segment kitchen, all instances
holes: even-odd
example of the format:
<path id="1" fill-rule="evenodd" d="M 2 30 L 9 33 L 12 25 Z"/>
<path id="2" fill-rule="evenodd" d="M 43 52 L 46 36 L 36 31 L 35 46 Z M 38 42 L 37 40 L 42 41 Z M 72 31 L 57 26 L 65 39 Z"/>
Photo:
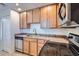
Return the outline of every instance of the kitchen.
<path id="1" fill-rule="evenodd" d="M 15 52 L 21 53 L 25 55 L 32 56 L 68 56 L 79 55 L 78 48 L 79 50 L 78 43 L 78 42 L 75 41 L 77 41 L 78 41 L 78 38 L 77 36 L 79 36 L 78 31 L 79 33 L 79 25 L 78 20 L 74 20 L 77 19 L 78 19 L 78 17 L 75 17 L 78 16 L 78 14 L 75 13 L 79 13 L 77 12 L 79 11 L 75 12 L 74 8 L 75 9 L 78 10 L 78 8 L 79 7 L 73 8 L 73 6 L 78 6 L 79 4 L 75 5 L 77 4 L 61 3 L 0 3 L 0 5 L 2 9 L 0 15 L 0 29 L 1 27 L 0 32 L 1 30 L 0 37 L 0 51 L 3 51 L 8 53 L 11 54 Z M 75 51 L 72 47 L 72 46 L 76 45 L 75 47 L 77 48 L 76 52 L 73 51 Z M 74 41 L 76 42 L 77 43 L 73 45 L 72 43 L 74 42 Z M 73 18 L 74 12 L 76 16 L 75 15 Z M 5 55 L 4 53 L 3 55 Z M 16 55 L 15 53 L 14 55 Z M 75 23 L 76 22 L 78 23 Z"/>

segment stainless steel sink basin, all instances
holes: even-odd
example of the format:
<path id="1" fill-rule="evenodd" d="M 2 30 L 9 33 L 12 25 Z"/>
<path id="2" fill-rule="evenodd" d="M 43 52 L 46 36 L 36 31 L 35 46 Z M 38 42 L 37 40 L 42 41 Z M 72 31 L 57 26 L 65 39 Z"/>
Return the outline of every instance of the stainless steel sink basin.
<path id="1" fill-rule="evenodd" d="M 40 35 L 36 35 L 32 34 L 32 35 L 27 36 L 30 38 L 41 38 L 45 36 Z"/>
<path id="2" fill-rule="evenodd" d="M 22 37 L 27 37 L 27 35 L 17 35 L 15 36 Z"/>

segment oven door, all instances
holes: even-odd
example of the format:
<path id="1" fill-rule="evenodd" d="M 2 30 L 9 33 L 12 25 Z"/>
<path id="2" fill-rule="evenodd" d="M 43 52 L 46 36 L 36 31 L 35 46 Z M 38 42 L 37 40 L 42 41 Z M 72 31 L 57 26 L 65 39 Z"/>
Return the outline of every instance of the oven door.
<path id="1" fill-rule="evenodd" d="M 79 56 L 79 47 L 77 46 L 72 42 L 70 42 L 69 47 L 72 52 L 75 56 Z"/>

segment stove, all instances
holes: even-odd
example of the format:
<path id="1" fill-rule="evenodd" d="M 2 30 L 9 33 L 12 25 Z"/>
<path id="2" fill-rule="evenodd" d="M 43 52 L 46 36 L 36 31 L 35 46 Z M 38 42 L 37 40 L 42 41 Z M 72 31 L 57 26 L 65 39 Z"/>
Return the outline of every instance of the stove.
<path id="1" fill-rule="evenodd" d="M 79 56 L 79 35 L 72 33 L 70 33 L 68 39 L 69 37 L 69 47 L 72 52 L 75 56 Z"/>

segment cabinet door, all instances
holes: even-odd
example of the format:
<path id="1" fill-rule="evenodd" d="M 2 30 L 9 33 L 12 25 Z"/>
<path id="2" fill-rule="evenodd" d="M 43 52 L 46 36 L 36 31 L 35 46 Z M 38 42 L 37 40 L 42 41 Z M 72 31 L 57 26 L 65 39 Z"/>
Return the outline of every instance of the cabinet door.
<path id="1" fill-rule="evenodd" d="M 43 28 L 47 28 L 47 21 L 48 23 L 47 18 L 48 20 L 47 11 L 48 13 L 47 7 L 43 7 L 42 9 L 41 7 L 41 21 L 40 21 L 42 29 Z"/>
<path id="2" fill-rule="evenodd" d="M 27 12 L 27 23 L 32 23 L 32 10 L 28 11 Z"/>
<path id="3" fill-rule="evenodd" d="M 37 55 L 37 39 L 36 42 L 34 38 L 31 42 L 30 40 L 30 54 L 33 55 Z M 34 41 L 33 42 L 33 40 L 34 40 Z"/>
<path id="4" fill-rule="evenodd" d="M 42 48 L 46 42 L 46 41 L 42 39 L 38 39 L 38 56 Z"/>
<path id="5" fill-rule="evenodd" d="M 49 6 L 48 6 L 41 8 L 41 27 L 44 28 L 52 28 L 57 27 L 57 6 L 55 5 L 51 5 Z"/>
<path id="6" fill-rule="evenodd" d="M 40 23 L 40 9 L 38 8 L 39 9 L 34 9 L 33 12 L 33 23 Z"/>
<path id="7" fill-rule="evenodd" d="M 20 28 L 23 29 L 23 28 L 27 28 L 27 24 L 26 17 L 26 12 L 22 12 L 21 14 L 20 12 Z"/>
<path id="8" fill-rule="evenodd" d="M 57 16 L 56 18 L 57 14 L 56 15 L 57 12 L 56 5 L 50 5 L 52 6 L 48 6 L 48 21 L 47 25 L 48 23 L 48 28 L 54 28 L 58 25 L 56 23 L 57 21 Z"/>
<path id="9" fill-rule="evenodd" d="M 24 51 L 23 49 L 24 53 L 25 53 L 29 54 L 30 48 L 28 47 L 30 47 L 29 43 L 30 45 L 29 41 L 30 40 L 25 38 L 24 41 Z"/>
<path id="10" fill-rule="evenodd" d="M 60 21 L 59 14 L 58 16 L 60 4 L 57 4 L 57 28 L 60 27 L 61 23 Z"/>

